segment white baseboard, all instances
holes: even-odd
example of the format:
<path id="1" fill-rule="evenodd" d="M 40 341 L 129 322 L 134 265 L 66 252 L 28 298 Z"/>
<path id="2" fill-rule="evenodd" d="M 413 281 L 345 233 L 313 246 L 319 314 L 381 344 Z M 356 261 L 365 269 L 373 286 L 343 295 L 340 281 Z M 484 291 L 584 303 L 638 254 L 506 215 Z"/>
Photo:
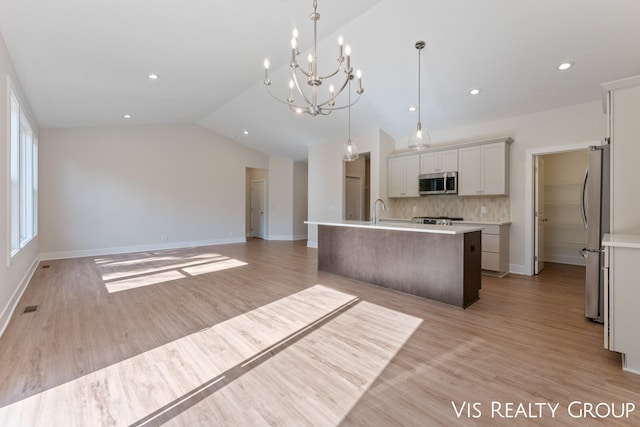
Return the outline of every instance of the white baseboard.
<path id="1" fill-rule="evenodd" d="M 517 274 L 522 275 L 530 275 L 527 271 L 525 265 L 514 264 L 510 264 L 509 267 L 509 273 Z"/>
<path id="2" fill-rule="evenodd" d="M 16 288 L 4 309 L 0 315 L 0 337 L 3 334 L 16 308 L 30 281 L 33 276 L 40 261 L 40 257 L 36 257 L 26 273 Z"/>
<path id="3" fill-rule="evenodd" d="M 293 236 L 293 240 L 299 241 L 300 240 L 306 240 L 307 238 L 307 234 L 301 234 L 299 235 L 295 235 Z"/>
<path id="4" fill-rule="evenodd" d="M 315 241 L 308 240 L 307 243 L 307 247 L 314 248 L 318 248 L 318 243 L 319 242 Z"/>
<path id="5" fill-rule="evenodd" d="M 98 256 L 109 255 L 123 253 L 129 253 L 149 251 L 187 248 L 192 247 L 211 246 L 224 244 L 245 243 L 246 237 L 228 237 L 230 238 L 215 239 L 187 242 L 177 242 L 149 245 L 145 245 L 118 247 L 95 249 L 72 251 L 50 252 L 40 254 L 40 260 L 50 260 Z"/>
<path id="6" fill-rule="evenodd" d="M 290 235 L 268 235 L 265 240 L 278 241 L 285 241 L 302 240 L 306 239 L 306 235 L 302 236 Z"/>
<path id="7" fill-rule="evenodd" d="M 586 261 L 583 257 L 579 256 L 569 256 L 555 255 L 545 256 L 544 262 L 548 262 L 566 264 L 582 266 L 586 266 Z"/>

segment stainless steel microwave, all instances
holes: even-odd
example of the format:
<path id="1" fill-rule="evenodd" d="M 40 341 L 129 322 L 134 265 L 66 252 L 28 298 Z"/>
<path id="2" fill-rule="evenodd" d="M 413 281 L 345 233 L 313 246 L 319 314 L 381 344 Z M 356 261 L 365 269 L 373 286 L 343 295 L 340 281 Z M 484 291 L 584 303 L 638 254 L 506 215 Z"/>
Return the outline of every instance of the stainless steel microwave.
<path id="1" fill-rule="evenodd" d="M 419 195 L 445 194 L 457 194 L 457 182 L 458 172 L 444 172 L 440 173 L 423 174 L 419 175 Z"/>

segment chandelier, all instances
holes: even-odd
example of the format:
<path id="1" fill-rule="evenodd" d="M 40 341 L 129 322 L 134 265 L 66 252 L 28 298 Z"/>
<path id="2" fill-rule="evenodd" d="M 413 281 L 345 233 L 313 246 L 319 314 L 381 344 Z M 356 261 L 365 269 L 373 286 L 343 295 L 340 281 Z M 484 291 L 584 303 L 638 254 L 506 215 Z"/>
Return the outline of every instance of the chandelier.
<path id="1" fill-rule="evenodd" d="M 415 47 L 418 52 L 418 120 L 415 133 L 409 138 L 408 147 L 415 150 L 422 150 L 427 148 L 430 144 L 430 137 L 427 130 L 423 130 L 420 115 L 420 93 L 421 85 L 420 87 L 421 67 L 421 51 L 425 46 L 425 42 L 420 40 L 415 43 Z"/>
<path id="2" fill-rule="evenodd" d="M 336 105 L 336 99 L 343 91 L 354 77 L 353 70 L 351 66 L 351 49 L 349 45 L 345 45 L 341 35 L 338 40 L 339 52 L 337 59 L 337 68 L 330 74 L 323 76 L 319 74 L 317 50 L 317 25 L 320 15 L 317 11 L 317 0 L 313 0 L 314 11 L 310 14 L 310 18 L 313 22 L 313 51 L 308 56 L 308 67 L 306 72 L 298 62 L 297 58 L 300 54 L 298 46 L 298 31 L 294 27 L 291 42 L 291 59 L 289 64 L 291 68 L 291 77 L 289 81 L 289 91 L 287 99 L 282 99 L 273 94 L 270 89 L 272 83 L 269 77 L 269 60 L 265 59 L 264 63 L 265 71 L 265 77 L 263 82 L 269 94 L 277 100 L 289 106 L 291 110 L 299 114 L 304 113 L 314 116 L 330 114 L 332 111 L 349 107 L 357 102 L 363 92 L 360 69 L 356 72 L 357 82 L 357 88 L 356 93 L 359 95 L 352 103 L 349 96 L 349 102 L 344 105 Z M 327 80 L 336 76 L 337 86 L 330 84 L 327 92 L 324 96 L 319 94 L 319 88 Z M 303 84 L 306 79 L 307 87 Z"/>

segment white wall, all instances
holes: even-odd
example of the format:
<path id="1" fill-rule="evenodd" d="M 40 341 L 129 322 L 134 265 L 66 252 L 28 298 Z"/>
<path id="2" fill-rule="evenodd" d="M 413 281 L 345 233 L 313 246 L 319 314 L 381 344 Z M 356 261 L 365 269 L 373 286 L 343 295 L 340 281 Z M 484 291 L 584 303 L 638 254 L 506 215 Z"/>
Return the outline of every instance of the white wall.
<path id="1" fill-rule="evenodd" d="M 515 140 L 510 149 L 510 211 L 512 223 L 510 229 L 510 272 L 527 274 L 525 258 L 527 250 L 526 228 L 530 226 L 525 221 L 526 190 L 525 185 L 527 180 L 525 159 L 527 150 L 568 145 L 600 140 L 606 136 L 606 118 L 604 114 L 601 100 L 562 108 L 451 129 L 431 133 L 431 138 L 434 146 L 460 142 L 484 140 L 504 136 L 512 136 Z M 396 149 L 406 149 L 406 140 L 396 142 Z"/>
<path id="2" fill-rule="evenodd" d="M 294 162 L 293 167 L 293 238 L 296 240 L 303 240 L 307 238 L 307 227 L 303 222 L 307 220 L 308 214 L 308 164 L 305 162 Z"/>
<path id="3" fill-rule="evenodd" d="M 39 237 L 35 238 L 17 254 L 9 266 L 9 235 L 8 196 L 9 180 L 7 169 L 9 142 L 8 138 L 9 122 L 8 100 L 10 95 L 8 91 L 7 76 L 11 78 L 13 88 L 20 100 L 21 107 L 26 114 L 34 132 L 37 136 L 39 132 L 36 121 L 30 111 L 27 99 L 22 90 L 2 36 L 0 34 L 0 163 L 1 167 L 0 180 L 0 198 L 2 205 L 0 212 L 0 336 L 6 327 L 13 311 L 26 287 L 26 286 L 38 263 L 39 243 Z"/>
<path id="4" fill-rule="evenodd" d="M 268 183 L 268 240 L 292 240 L 293 231 L 293 160 L 284 158 L 270 157 L 269 160 Z"/>
<path id="5" fill-rule="evenodd" d="M 307 177 L 308 171 L 306 163 L 296 162 L 290 159 L 274 157 L 269 157 L 268 184 L 268 240 L 304 240 L 307 236 L 304 222 L 307 216 Z"/>
<path id="6" fill-rule="evenodd" d="M 50 129 L 42 132 L 40 140 L 40 243 L 43 259 L 175 247 L 245 241 L 246 167 L 266 168 L 268 160 L 266 156 L 197 125 L 179 126 L 151 126 L 106 128 Z"/>
<path id="7" fill-rule="evenodd" d="M 309 147 L 309 169 L 308 176 L 309 200 L 308 209 L 309 219 L 317 221 L 328 220 L 339 220 L 343 218 L 344 190 L 344 174 L 345 166 L 342 156 L 342 145 L 346 142 L 343 139 Z M 387 176 L 386 167 L 388 154 L 392 152 L 394 147 L 394 140 L 381 130 L 377 129 L 352 137 L 352 141 L 357 145 L 359 152 L 370 152 L 371 201 L 381 198 L 386 200 L 387 194 Z M 311 224 L 308 228 L 308 246 L 317 248 L 317 226 Z"/>

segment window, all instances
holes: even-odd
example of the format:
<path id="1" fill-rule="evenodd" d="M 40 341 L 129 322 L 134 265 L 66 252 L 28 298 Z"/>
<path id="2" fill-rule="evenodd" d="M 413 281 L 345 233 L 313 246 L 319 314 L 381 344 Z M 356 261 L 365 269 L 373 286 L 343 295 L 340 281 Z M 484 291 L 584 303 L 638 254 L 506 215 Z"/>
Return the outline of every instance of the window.
<path id="1" fill-rule="evenodd" d="M 9 188 L 10 258 L 14 256 L 37 235 L 37 208 L 38 190 L 37 186 L 38 150 L 37 140 L 14 92 L 9 84 L 10 103 L 9 138 Z"/>

